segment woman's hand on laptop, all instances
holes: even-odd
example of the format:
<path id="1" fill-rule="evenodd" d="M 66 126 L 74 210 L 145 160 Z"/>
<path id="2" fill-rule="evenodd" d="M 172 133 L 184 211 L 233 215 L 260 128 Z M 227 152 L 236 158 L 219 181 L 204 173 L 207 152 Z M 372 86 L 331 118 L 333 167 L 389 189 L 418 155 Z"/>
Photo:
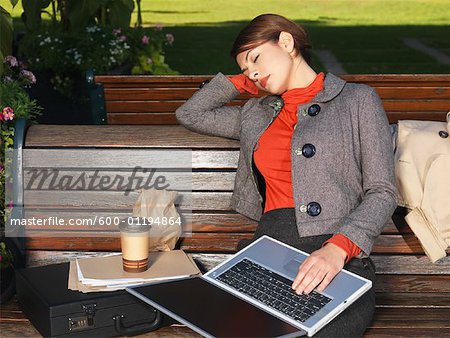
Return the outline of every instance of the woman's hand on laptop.
<path id="1" fill-rule="evenodd" d="M 308 294 L 317 287 L 317 291 L 322 292 L 345 265 L 345 260 L 347 255 L 345 251 L 332 243 L 328 243 L 318 250 L 314 251 L 299 267 L 299 271 L 292 285 L 297 294 Z"/>

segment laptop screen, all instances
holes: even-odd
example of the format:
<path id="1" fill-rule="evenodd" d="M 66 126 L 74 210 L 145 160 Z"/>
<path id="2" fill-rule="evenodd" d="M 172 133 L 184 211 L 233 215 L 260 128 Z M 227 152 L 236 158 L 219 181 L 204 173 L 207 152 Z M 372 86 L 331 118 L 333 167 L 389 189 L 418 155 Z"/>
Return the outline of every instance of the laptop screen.
<path id="1" fill-rule="evenodd" d="M 226 337 L 278 337 L 282 336 L 291 337 L 302 335 L 304 332 L 223 290 L 200 278 L 190 278 L 171 282 L 133 287 L 128 291 L 177 320 L 205 336 Z"/>

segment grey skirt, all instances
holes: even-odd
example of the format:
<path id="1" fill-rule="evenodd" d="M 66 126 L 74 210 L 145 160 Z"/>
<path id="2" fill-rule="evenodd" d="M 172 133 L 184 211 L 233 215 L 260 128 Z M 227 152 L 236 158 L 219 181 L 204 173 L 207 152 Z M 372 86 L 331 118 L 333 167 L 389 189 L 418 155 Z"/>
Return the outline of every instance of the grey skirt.
<path id="1" fill-rule="evenodd" d="M 264 235 L 270 236 L 303 251 L 310 253 L 321 248 L 323 243 L 333 235 L 331 234 L 306 237 L 299 237 L 295 217 L 295 212 L 293 208 L 283 208 L 269 211 L 263 214 L 256 229 L 254 236 L 251 240 L 244 240 L 239 243 L 238 248 L 240 250 L 258 238 Z M 316 337 L 361 337 L 371 322 L 373 318 L 375 307 L 375 297 L 374 286 L 320 331 L 313 336 Z M 375 268 L 374 264 L 370 258 L 352 258 L 344 267 L 344 268 L 370 280 L 375 284 Z"/>

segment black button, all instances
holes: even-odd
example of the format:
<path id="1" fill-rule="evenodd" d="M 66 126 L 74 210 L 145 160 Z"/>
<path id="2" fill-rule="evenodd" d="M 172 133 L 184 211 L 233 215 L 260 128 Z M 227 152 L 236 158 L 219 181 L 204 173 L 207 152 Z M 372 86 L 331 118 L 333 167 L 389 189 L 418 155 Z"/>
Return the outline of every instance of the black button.
<path id="1" fill-rule="evenodd" d="M 311 116 L 315 116 L 319 113 L 321 109 L 319 105 L 318 104 L 315 104 L 311 105 L 308 109 L 308 115 Z"/>
<path id="2" fill-rule="evenodd" d="M 321 206 L 319 203 L 315 202 L 309 202 L 307 206 L 307 211 L 308 215 L 313 216 L 318 216 L 321 212 Z"/>
<path id="3" fill-rule="evenodd" d="M 310 158 L 314 156 L 316 152 L 314 145 L 310 144 L 305 144 L 302 148 L 302 153 L 306 158 Z"/>
<path id="4" fill-rule="evenodd" d="M 449 133 L 445 131 L 439 131 L 439 136 L 442 138 L 447 138 L 449 137 Z"/>
<path id="5" fill-rule="evenodd" d="M 206 84 L 210 82 L 209 80 L 207 80 L 203 81 L 200 85 L 199 88 L 203 88 Z"/>

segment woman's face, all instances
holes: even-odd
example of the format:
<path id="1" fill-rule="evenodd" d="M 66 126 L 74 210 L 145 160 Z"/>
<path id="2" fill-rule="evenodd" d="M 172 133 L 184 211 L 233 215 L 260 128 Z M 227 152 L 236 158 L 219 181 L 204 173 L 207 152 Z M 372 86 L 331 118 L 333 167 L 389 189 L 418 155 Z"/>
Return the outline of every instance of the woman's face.
<path id="1" fill-rule="evenodd" d="M 280 36 L 278 43 L 270 41 L 262 44 L 258 46 L 242 52 L 237 55 L 236 60 L 244 75 L 248 76 L 256 85 L 259 89 L 270 93 L 279 95 L 287 91 L 293 72 L 294 59 L 292 58 L 293 40 L 291 45 L 289 42 L 283 41 Z"/>

